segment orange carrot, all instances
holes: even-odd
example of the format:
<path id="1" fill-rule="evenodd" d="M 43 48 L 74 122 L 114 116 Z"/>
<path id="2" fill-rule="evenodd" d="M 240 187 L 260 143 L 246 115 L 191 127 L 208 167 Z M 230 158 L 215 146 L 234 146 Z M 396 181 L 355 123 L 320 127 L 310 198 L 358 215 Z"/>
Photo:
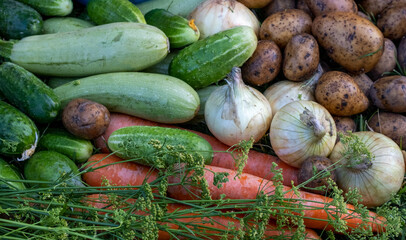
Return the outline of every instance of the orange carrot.
<path id="1" fill-rule="evenodd" d="M 275 193 L 275 186 L 271 181 L 249 174 L 243 173 L 239 178 L 235 178 L 237 172 L 229 169 L 213 166 L 206 166 L 204 173 L 204 177 L 208 183 L 210 194 L 213 199 L 220 199 L 221 195 L 225 194 L 228 199 L 255 199 L 261 189 L 265 194 L 272 195 Z M 283 190 L 285 199 L 299 200 L 303 205 L 304 209 L 304 222 L 306 227 L 314 229 L 335 229 L 326 221 L 330 218 L 335 219 L 334 214 L 337 214 L 346 224 L 351 229 L 357 228 L 362 222 L 360 215 L 354 212 L 354 206 L 350 204 L 346 204 L 347 213 L 343 212 L 339 209 L 333 206 L 325 207 L 334 200 L 328 197 L 303 191 L 299 191 L 299 196 L 292 191 L 290 187 L 283 186 Z M 169 183 L 176 183 L 168 187 L 168 192 L 169 196 L 181 200 L 194 199 L 201 194 L 201 190 L 195 187 L 191 187 L 187 184 L 178 185 L 179 177 L 173 176 L 169 178 Z M 369 220 L 366 224 L 371 227 L 373 232 L 382 232 L 385 219 L 373 212 L 369 212 Z M 228 182 L 223 183 L 223 187 L 219 188 L 213 184 L 214 173 L 219 173 L 222 172 L 228 173 Z"/>
<path id="2" fill-rule="evenodd" d="M 283 185 L 290 186 L 292 181 L 296 186 L 297 184 L 298 169 L 285 163 L 278 158 L 274 156 L 252 150 L 249 151 L 247 162 L 243 171 L 244 172 L 270 180 L 274 175 L 270 170 L 274 162 L 278 164 L 278 168 L 283 169 L 283 179 L 284 177 Z M 111 119 L 109 126 L 103 135 L 95 140 L 96 147 L 100 148 L 103 153 L 108 153 L 107 143 L 108 139 L 112 132 L 120 128 L 137 125 L 169 127 L 174 128 L 181 128 L 177 126 L 158 123 L 119 113 L 112 113 L 110 117 Z M 189 130 L 199 135 L 208 141 L 211 145 L 214 151 L 215 151 L 211 165 L 235 170 L 236 168 L 234 159 L 229 153 L 225 153 L 230 147 L 217 140 L 216 138 L 200 132 Z"/>
<path id="3" fill-rule="evenodd" d="M 167 205 L 167 213 L 171 214 L 176 212 L 177 214 L 172 217 L 167 219 L 171 222 L 159 222 L 160 225 L 168 227 L 173 230 L 181 229 L 179 225 L 175 224 L 175 222 L 179 222 L 183 225 L 195 231 L 195 234 L 202 239 L 222 239 L 218 235 L 221 230 L 227 230 L 227 226 L 232 226 L 238 229 L 241 227 L 240 223 L 237 219 L 225 216 L 217 216 L 205 217 L 201 216 L 197 213 L 192 213 L 188 205 L 172 203 Z M 287 236 L 285 237 L 293 236 L 296 230 L 295 228 L 284 228 L 283 230 L 279 230 L 274 222 L 270 222 L 267 226 L 263 237 L 269 238 L 273 236 Z M 105 209 L 111 209 L 107 195 L 97 194 L 93 194 L 86 197 L 86 203 L 96 208 Z M 306 239 L 321 239 L 319 235 L 312 229 L 305 229 Z M 158 235 L 158 239 L 161 240 L 171 239 L 171 235 L 167 232 L 159 229 Z M 133 214 L 144 215 L 148 214 L 146 212 L 137 210 L 131 213 Z M 136 200 L 128 198 L 127 203 L 134 204 Z M 187 239 L 181 236 L 176 236 L 180 239 Z M 98 214 L 104 214 L 102 210 Z M 200 233 L 196 232 L 196 231 L 200 231 Z M 230 236 L 231 239 L 234 236 Z"/>

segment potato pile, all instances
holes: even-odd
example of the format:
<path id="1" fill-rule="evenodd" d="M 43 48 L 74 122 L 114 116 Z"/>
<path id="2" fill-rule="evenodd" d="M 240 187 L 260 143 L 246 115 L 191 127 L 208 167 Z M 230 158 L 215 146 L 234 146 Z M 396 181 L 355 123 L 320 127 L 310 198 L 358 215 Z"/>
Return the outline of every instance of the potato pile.
<path id="1" fill-rule="evenodd" d="M 363 0 L 359 1 L 349 0 L 286 0 L 273 0 L 257 11 L 262 18 L 258 46 L 254 54 L 243 66 L 243 78 L 246 83 L 269 92 L 275 85 L 295 83 L 302 84 L 300 93 L 296 87 L 291 87 L 289 92 L 284 91 L 278 100 L 267 95 L 269 102 L 276 101 L 281 105 L 281 99 L 300 99 L 304 88 L 310 92 L 316 101 L 325 107 L 333 116 L 340 132 L 367 130 L 375 131 L 387 135 L 403 148 L 406 147 L 405 131 L 406 93 L 406 79 L 405 75 L 406 61 L 406 0 Z M 321 66 L 324 72 L 318 79 L 314 79 L 316 71 Z M 252 1 L 239 1 L 245 4 Z M 306 96 L 304 100 L 313 99 Z"/>

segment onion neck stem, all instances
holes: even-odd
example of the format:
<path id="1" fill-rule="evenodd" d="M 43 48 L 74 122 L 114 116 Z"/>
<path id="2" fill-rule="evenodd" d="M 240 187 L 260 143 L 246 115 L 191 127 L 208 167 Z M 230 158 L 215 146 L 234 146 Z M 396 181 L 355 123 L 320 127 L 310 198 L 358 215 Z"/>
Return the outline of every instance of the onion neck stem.
<path id="1" fill-rule="evenodd" d="M 316 118 L 312 112 L 310 112 L 306 107 L 302 114 L 300 114 L 300 120 L 307 126 L 313 128 L 314 134 L 318 139 L 319 139 L 323 138 L 326 134 L 327 132 L 325 128 L 317 118 Z"/>

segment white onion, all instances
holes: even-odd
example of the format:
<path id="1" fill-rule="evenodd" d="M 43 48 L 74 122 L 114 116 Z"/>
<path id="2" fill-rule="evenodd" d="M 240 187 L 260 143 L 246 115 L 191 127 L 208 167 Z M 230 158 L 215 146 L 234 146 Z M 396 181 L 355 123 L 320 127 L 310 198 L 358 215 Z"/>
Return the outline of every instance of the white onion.
<path id="1" fill-rule="evenodd" d="M 220 87 L 211 93 L 205 104 L 205 121 L 211 133 L 219 140 L 225 144 L 231 146 L 238 143 L 243 140 L 250 140 L 252 138 L 256 141 L 260 140 L 266 133 L 270 126 L 272 115 L 272 111 L 268 101 L 261 92 L 249 86 L 245 85 L 241 77 L 241 72 L 240 68 L 234 67 L 226 80 L 228 84 Z"/>
<path id="2" fill-rule="evenodd" d="M 197 6 L 193 12 L 189 15 L 189 19 L 194 19 L 194 23 L 198 28 L 200 32 L 200 39 L 202 39 L 219 32 L 237 26 L 248 26 L 253 28 L 258 37 L 260 27 L 260 23 L 259 21 L 252 11 L 243 4 L 234 0 L 207 0 L 198 6 Z"/>

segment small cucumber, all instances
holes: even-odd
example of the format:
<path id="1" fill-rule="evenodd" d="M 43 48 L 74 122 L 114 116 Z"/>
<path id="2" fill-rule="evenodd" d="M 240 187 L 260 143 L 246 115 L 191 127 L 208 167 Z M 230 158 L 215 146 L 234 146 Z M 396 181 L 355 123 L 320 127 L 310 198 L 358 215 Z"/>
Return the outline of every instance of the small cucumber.
<path id="1" fill-rule="evenodd" d="M 26 188 L 23 182 L 13 181 L 14 180 L 22 180 L 22 176 L 21 175 L 11 164 L 7 163 L 4 159 L 0 158 L 0 188 L 11 188 L 15 189 L 22 190 Z"/>
<path id="2" fill-rule="evenodd" d="M 187 161 L 179 156 L 189 154 L 196 160 L 203 158 L 205 164 L 210 164 L 213 156 L 213 150 L 210 144 L 204 139 L 198 135 L 189 131 L 180 129 L 160 127 L 150 126 L 132 126 L 119 129 L 113 132 L 108 139 L 108 148 L 118 156 L 124 159 L 133 159 L 143 164 L 153 166 L 159 168 L 164 168 L 169 165 L 180 162 Z"/>
<path id="3" fill-rule="evenodd" d="M 91 141 L 79 138 L 62 129 L 53 128 L 55 129 L 47 129 L 45 134 L 40 138 L 38 145 L 38 149 L 50 150 L 58 152 L 65 155 L 74 161 L 78 163 L 84 162 L 92 155 L 93 151 L 93 146 Z"/>
<path id="4" fill-rule="evenodd" d="M 182 49 L 173 59 L 170 65 L 169 71 L 170 75 L 183 80 L 195 89 L 203 88 L 212 84 L 222 79 L 230 72 L 233 67 L 238 67 L 251 57 L 257 46 L 257 37 L 253 29 L 247 26 L 239 26 L 218 33 L 196 42 Z"/>
<path id="5" fill-rule="evenodd" d="M 83 98 L 97 102 L 107 107 L 110 112 L 119 112 L 157 122 L 166 123 L 180 123 L 188 121 L 193 118 L 198 111 L 200 104 L 199 98 L 196 91 L 183 81 L 167 75 L 150 73 L 136 72 L 124 72 L 120 73 L 115 73 L 101 74 L 79 79 L 65 84 L 54 89 L 55 92 L 61 101 L 62 107 L 67 106 L 68 102 L 76 98 Z"/>
<path id="6" fill-rule="evenodd" d="M 53 17 L 55 18 L 50 18 L 44 21 L 43 24 L 43 33 L 46 34 L 63 32 L 67 32 L 90 27 L 94 26 L 94 24 L 88 21 L 83 20 L 78 18 L 70 17 Z"/>
<path id="7" fill-rule="evenodd" d="M 89 16 L 93 22 L 99 25 L 116 22 L 131 22 L 146 23 L 144 16 L 138 8 L 128 0 L 91 0 L 87 5 L 87 11 Z"/>
<path id="8" fill-rule="evenodd" d="M 155 9 L 145 14 L 145 19 L 147 23 L 156 27 L 160 29 L 168 36 L 170 43 L 170 48 L 180 48 L 195 42 L 199 39 L 200 33 L 193 20 L 188 21 L 187 19 L 180 16 L 174 14 L 166 10 L 162 9 Z"/>
<path id="9" fill-rule="evenodd" d="M 30 157 L 24 166 L 24 175 L 27 180 L 31 180 L 38 181 L 38 183 L 31 183 L 30 186 L 48 187 L 52 186 L 63 181 L 69 186 L 84 186 L 80 179 L 80 176 L 76 175 L 80 172 L 77 167 L 73 161 L 66 156 L 60 153 L 53 151 L 40 151 L 36 152 L 31 158 Z"/>
<path id="10" fill-rule="evenodd" d="M 35 9 L 41 14 L 45 16 L 65 16 L 71 13 L 73 8 L 73 4 L 72 0 L 17 0 L 19 1 L 30 6 Z"/>
<path id="11" fill-rule="evenodd" d="M 174 14 L 187 18 L 192 11 L 200 4 L 204 2 L 206 0 L 187 0 L 187 2 L 184 0 L 149 0 L 149 1 L 141 3 L 135 4 L 141 11 L 144 15 L 145 14 L 154 9 L 164 9 Z"/>
<path id="12" fill-rule="evenodd" d="M 60 109 L 60 103 L 59 99 L 52 89 L 33 74 L 21 67 L 13 63 L 7 62 L 0 65 L 0 90 L 11 104 L 15 106 L 30 117 L 34 122 L 43 123 L 49 123 L 53 121 L 57 115 Z"/>
<path id="13" fill-rule="evenodd" d="M 19 110 L 7 103 L 0 100 L 0 153 L 9 156 L 18 156 L 17 160 L 23 161 L 31 156 L 34 152 L 36 148 L 39 136 L 38 130 L 35 124 L 32 120 Z"/>
<path id="14" fill-rule="evenodd" d="M 19 39 L 23 38 L 27 36 L 36 35 L 41 33 L 43 25 L 43 20 L 40 14 L 34 9 L 26 5 L 15 0 L 0 0 L 0 36 L 4 37 L 7 39 Z"/>

